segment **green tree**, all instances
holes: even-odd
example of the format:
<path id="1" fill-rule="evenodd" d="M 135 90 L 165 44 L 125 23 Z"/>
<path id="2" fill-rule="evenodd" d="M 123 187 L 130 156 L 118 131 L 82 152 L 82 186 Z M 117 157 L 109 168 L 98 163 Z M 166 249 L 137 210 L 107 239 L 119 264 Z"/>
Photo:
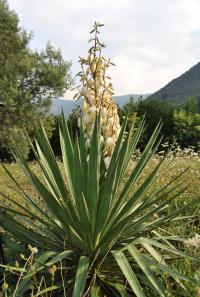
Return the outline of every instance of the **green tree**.
<path id="1" fill-rule="evenodd" d="M 128 131 L 131 127 L 134 134 L 138 126 L 140 119 L 140 118 L 137 113 L 137 101 L 132 97 L 131 97 L 129 102 L 127 103 L 121 108 L 118 105 L 118 112 L 120 119 L 120 123 L 123 123 L 123 121 L 126 117 L 127 119 L 127 129 Z"/>
<path id="2" fill-rule="evenodd" d="M 6 0 L 0 0 L 0 91 L 0 125 L 1 129 L 0 136 L 0 159 L 9 155 L 8 148 L 11 144 L 8 135 L 16 138 L 20 135 L 20 144 L 26 154 L 28 153 L 28 142 L 23 141 L 22 132 L 22 128 L 25 127 L 31 136 L 33 128 L 33 120 L 42 119 L 47 117 L 50 107 L 52 97 L 62 96 L 71 83 L 70 67 L 70 63 L 65 61 L 62 56 L 61 51 L 56 49 L 48 42 L 44 51 L 39 52 L 31 50 L 29 45 L 32 35 L 27 33 L 24 29 L 19 27 L 19 21 L 18 17 L 14 11 L 10 10 Z M 50 130 L 52 119 L 45 119 L 44 122 L 47 122 Z"/>
<path id="3" fill-rule="evenodd" d="M 123 106 L 123 111 L 119 114 L 128 117 L 128 129 L 133 122 L 135 127 L 137 127 L 139 122 L 140 118 L 145 115 L 146 124 L 143 130 L 143 134 L 141 138 L 140 145 L 143 148 L 156 126 L 160 119 L 163 123 L 161 132 L 167 142 L 169 140 L 172 138 L 172 132 L 174 125 L 174 112 L 176 107 L 169 103 L 164 102 L 159 100 L 145 100 L 139 99 L 141 100 L 136 101 L 132 98 L 128 103 Z"/>
<path id="4" fill-rule="evenodd" d="M 187 147 L 192 146 L 196 149 L 198 149 L 200 144 L 200 114 L 195 113 L 197 114 L 188 113 L 184 110 L 181 110 L 174 113 L 174 135 L 176 138 L 178 143 L 183 147 Z"/>
<path id="5" fill-rule="evenodd" d="M 187 102 L 182 105 L 182 109 L 183 109 L 188 113 L 193 114 L 197 114 L 199 112 L 198 101 L 196 98 L 191 96 L 191 97 L 188 98 Z"/>

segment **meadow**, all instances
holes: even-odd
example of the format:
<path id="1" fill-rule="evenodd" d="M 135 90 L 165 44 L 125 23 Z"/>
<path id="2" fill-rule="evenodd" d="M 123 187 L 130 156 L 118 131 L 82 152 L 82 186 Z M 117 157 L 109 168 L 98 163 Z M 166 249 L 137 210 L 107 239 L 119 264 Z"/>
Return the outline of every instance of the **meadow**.
<path id="1" fill-rule="evenodd" d="M 158 179 L 149 190 L 149 195 L 152 190 L 160 187 L 168 182 L 182 172 L 185 171 L 181 178 L 181 182 L 188 187 L 184 193 L 172 203 L 171 208 L 172 209 L 191 203 L 183 215 L 185 218 L 180 221 L 176 219 L 171 221 L 163 228 L 158 228 L 157 232 L 164 235 L 178 235 L 186 238 L 184 239 L 192 238 L 200 234 L 200 205 L 199 201 L 200 197 L 200 155 L 189 149 L 182 151 L 178 149 L 176 153 L 172 153 L 167 157 L 162 166 Z M 23 174 L 17 163 L 3 163 L 6 167 L 13 175 L 17 181 L 23 188 L 27 194 L 33 196 L 40 203 L 40 199 L 29 182 Z M 178 258 L 173 260 L 172 266 L 176 267 L 180 272 L 185 274 L 190 277 L 200 279 L 200 268 L 199 263 L 185 259 Z M 184 283 L 186 290 L 177 287 L 174 283 L 168 276 L 164 274 L 162 279 L 169 291 L 169 296 L 187 297 L 194 296 L 195 288 L 190 284 Z M 0 166 L 0 176 L 1 192 L 15 199 L 21 203 L 19 195 L 14 190 L 15 186 L 13 182 L 7 174 L 2 166 Z M 140 180 L 139 183 L 143 181 L 148 174 L 157 163 L 161 156 L 156 155 L 148 165 L 144 171 Z M 200 252 L 200 247 L 193 245 L 189 245 L 185 244 L 183 249 L 193 255 L 199 256 Z M 29 165 L 38 176 L 42 180 L 43 178 L 36 162 L 30 162 Z M 129 165 L 130 170 L 134 165 L 137 157 L 132 159 Z M 1 201 L 5 204 L 9 203 L 4 197 L 0 197 Z M 63 164 L 58 159 L 59 166 L 62 172 Z M 146 296 L 152 296 L 147 293 L 146 291 Z M 127 178 L 129 174 L 127 171 Z"/>

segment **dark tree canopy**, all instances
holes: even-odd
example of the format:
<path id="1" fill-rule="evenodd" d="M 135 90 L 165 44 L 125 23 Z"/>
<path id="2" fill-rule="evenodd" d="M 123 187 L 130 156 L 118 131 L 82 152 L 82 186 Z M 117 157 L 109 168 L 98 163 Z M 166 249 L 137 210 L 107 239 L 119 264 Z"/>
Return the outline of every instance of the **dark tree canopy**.
<path id="1" fill-rule="evenodd" d="M 19 26 L 19 20 L 17 15 L 14 11 L 10 10 L 6 0 L 0 0 L 0 128 L 0 152 L 2 148 L 7 149 L 9 141 L 7 136 L 8 132 L 14 135 L 22 134 L 21 128 L 24 126 L 31 132 L 33 125 L 33 119 L 42 119 L 46 117 L 50 107 L 52 97 L 62 96 L 71 83 L 70 68 L 71 64 L 63 59 L 61 51 L 56 49 L 48 42 L 44 51 L 39 52 L 31 50 L 29 45 L 32 35 L 27 33 L 24 29 Z"/>

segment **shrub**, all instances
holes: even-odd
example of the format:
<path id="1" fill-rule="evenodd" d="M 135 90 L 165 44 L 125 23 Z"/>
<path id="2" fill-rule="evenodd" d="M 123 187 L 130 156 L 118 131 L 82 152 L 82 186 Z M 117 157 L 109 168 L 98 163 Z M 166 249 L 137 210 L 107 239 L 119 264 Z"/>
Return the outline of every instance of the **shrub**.
<path id="1" fill-rule="evenodd" d="M 175 112 L 174 117 L 174 130 L 177 140 L 177 141 L 181 146 L 182 147 L 187 147 L 192 146 L 196 149 L 198 149 L 200 144 L 200 114 L 185 113 L 187 112 L 183 110 L 182 110 L 180 111 Z"/>

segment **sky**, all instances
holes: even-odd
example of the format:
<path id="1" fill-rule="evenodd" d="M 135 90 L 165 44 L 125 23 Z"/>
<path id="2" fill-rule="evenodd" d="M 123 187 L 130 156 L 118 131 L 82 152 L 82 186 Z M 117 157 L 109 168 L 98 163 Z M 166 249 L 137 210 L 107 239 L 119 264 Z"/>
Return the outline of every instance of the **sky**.
<path id="1" fill-rule="evenodd" d="M 109 74 L 112 78 L 115 92 L 116 95 L 152 93 L 156 91 L 200 61 L 200 19 L 199 15 L 200 7 L 200 0 L 87 0 L 8 0 L 10 8 L 16 11 L 20 20 L 20 26 L 24 27 L 28 32 L 33 31 L 34 37 L 30 45 L 34 49 L 44 49 L 47 41 L 51 41 L 54 46 L 61 49 L 63 55 L 66 60 L 72 61 L 72 75 L 74 75 L 80 70 L 78 62 L 78 56 L 87 56 L 89 33 L 94 22 L 98 21 L 105 24 L 101 31 L 101 38 L 107 46 L 102 54 L 106 57 L 109 57 L 117 65 L 111 69 Z M 73 93 L 69 92 L 66 95 L 70 100 Z"/>

